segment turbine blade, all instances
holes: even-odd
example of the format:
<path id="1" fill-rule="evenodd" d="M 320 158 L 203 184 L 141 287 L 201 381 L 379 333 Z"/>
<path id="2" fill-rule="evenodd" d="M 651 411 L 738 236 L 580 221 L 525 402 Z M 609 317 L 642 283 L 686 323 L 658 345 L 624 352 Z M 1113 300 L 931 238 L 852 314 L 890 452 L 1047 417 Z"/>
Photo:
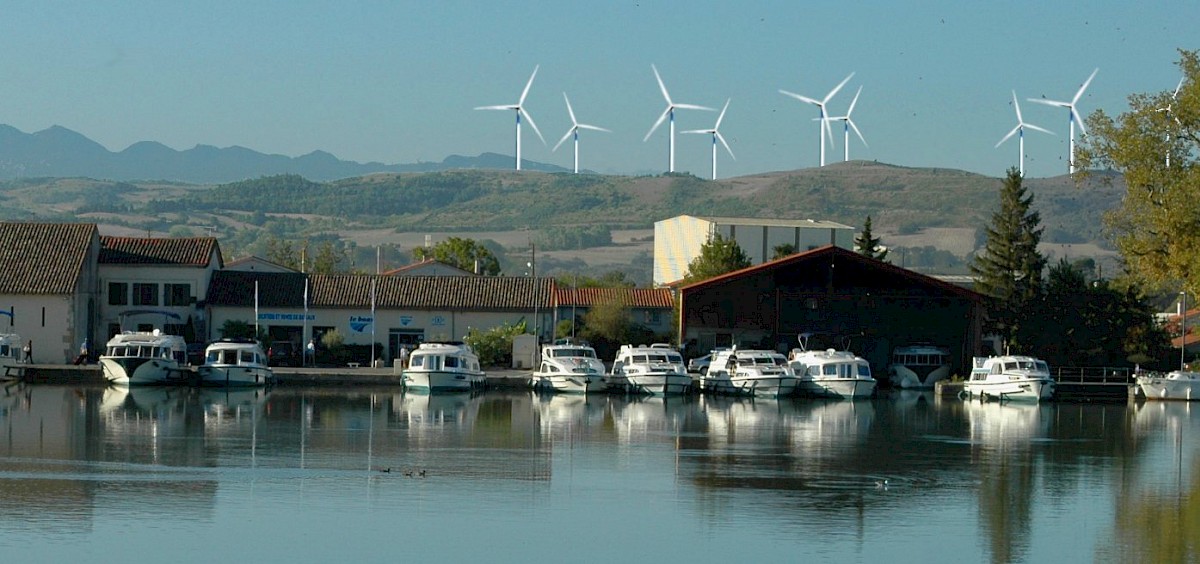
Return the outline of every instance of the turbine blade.
<path id="1" fill-rule="evenodd" d="M 1019 125 L 1041 132 L 1053 135 L 1056 135 L 1051 131 L 1046 129 L 1038 126 L 1026 123 L 1020 123 Z"/>
<path id="2" fill-rule="evenodd" d="M 520 108 L 518 111 L 526 118 L 530 125 L 538 136 L 541 141 L 545 146 L 545 140 L 535 123 L 530 113 L 525 110 L 524 108 Z"/>
<path id="3" fill-rule="evenodd" d="M 494 105 L 490 106 L 482 106 L 473 108 L 476 110 L 512 110 L 517 109 L 517 106 L 511 105 Z"/>
<path id="4" fill-rule="evenodd" d="M 855 123 L 851 119 L 847 118 L 847 122 L 857 135 L 863 143 L 865 147 L 869 147 L 869 144 L 865 141 L 865 137 L 861 133 L 861 132 L 857 127 Z"/>
<path id="5" fill-rule="evenodd" d="M 1072 99 L 1071 104 L 1074 105 L 1080 98 L 1098 72 L 1098 68 L 1096 68 L 1086 81 L 1083 84 Z"/>
<path id="6" fill-rule="evenodd" d="M 662 93 L 668 105 L 672 104 L 669 94 L 661 77 L 656 67 L 652 63 L 652 69 L 655 75 L 655 77 Z"/>
<path id="7" fill-rule="evenodd" d="M 666 109 L 660 116 L 646 135 L 643 141 L 647 141 L 654 132 L 666 119 L 672 108 L 669 104 Z"/>
<path id="8" fill-rule="evenodd" d="M 577 128 L 597 131 L 606 132 L 611 132 L 611 130 L 597 126 L 585 124 L 575 124 Z"/>
<path id="9" fill-rule="evenodd" d="M 1081 119 L 1078 112 L 1072 107 L 1072 117 L 1079 126 L 1081 130 L 1081 135 L 1087 135 L 1086 125 L 1084 124 L 1084 120 Z"/>
<path id="10" fill-rule="evenodd" d="M 1019 122 L 1015 127 L 996 144 L 993 148 L 997 148 L 1014 135 L 1018 133 L 1022 126 Z"/>
<path id="11" fill-rule="evenodd" d="M 572 133 L 576 130 L 576 125 L 567 130 L 566 134 L 559 140 L 557 144 L 553 147 L 552 152 L 556 152 L 557 148 L 563 144 L 567 139 L 571 137 Z"/>
<path id="12" fill-rule="evenodd" d="M 1186 77 L 1181 77 L 1181 78 L 1177 86 L 1177 87 L 1172 95 L 1172 100 L 1175 100 L 1183 84 Z"/>
<path id="13" fill-rule="evenodd" d="M 1018 124 L 1022 123 L 1023 120 L 1016 95 L 1014 90 L 1012 90 L 1013 102 L 1016 113 L 1018 120 Z"/>
<path id="14" fill-rule="evenodd" d="M 711 130 L 685 130 L 678 133 L 685 134 L 711 134 L 715 131 Z"/>
<path id="15" fill-rule="evenodd" d="M 831 143 L 834 143 L 834 139 L 830 122 L 831 120 L 828 118 L 822 118 L 822 126 L 826 131 L 828 136 Z"/>
<path id="16" fill-rule="evenodd" d="M 705 111 L 715 111 L 714 108 L 690 104 L 674 104 L 673 107 L 677 109 L 702 110 Z"/>
<path id="17" fill-rule="evenodd" d="M 563 94 L 571 121 L 572 121 L 573 125 L 578 125 L 576 119 L 576 118 L 566 93 L 564 92 Z"/>
<path id="18" fill-rule="evenodd" d="M 804 96 L 784 90 L 780 89 L 779 92 L 784 95 L 789 96 L 806 103 L 815 105 L 819 105 L 822 103 L 820 101 Z"/>
<path id="19" fill-rule="evenodd" d="M 714 130 L 713 134 L 721 143 L 732 158 L 736 161 L 736 156 L 732 152 L 730 147 L 723 136 L 718 132 Z"/>
<path id="20" fill-rule="evenodd" d="M 541 65 L 537 65 L 534 70 L 525 87 L 517 104 L 518 106 L 523 105 L 527 95 L 529 91 L 540 66 Z"/>
<path id="21" fill-rule="evenodd" d="M 823 103 L 829 101 L 856 73 L 852 72 L 841 82 L 832 90 L 828 93 L 826 97 L 822 100 Z"/>
<path id="22" fill-rule="evenodd" d="M 857 91 L 847 111 L 846 118 L 848 119 L 852 113 L 857 101 L 858 100 L 862 90 L 862 86 L 860 86 Z"/>
<path id="23" fill-rule="evenodd" d="M 1031 98 L 1027 98 L 1027 101 L 1052 106 L 1059 107 L 1063 107 L 1070 108 L 1071 104 L 1067 102 L 1058 101 L 1054 100 Z"/>
<path id="24" fill-rule="evenodd" d="M 719 127 L 728 108 L 729 104 L 731 100 L 727 98 L 727 100 L 719 115 L 715 125 L 713 129 L 715 130 L 719 129 Z"/>

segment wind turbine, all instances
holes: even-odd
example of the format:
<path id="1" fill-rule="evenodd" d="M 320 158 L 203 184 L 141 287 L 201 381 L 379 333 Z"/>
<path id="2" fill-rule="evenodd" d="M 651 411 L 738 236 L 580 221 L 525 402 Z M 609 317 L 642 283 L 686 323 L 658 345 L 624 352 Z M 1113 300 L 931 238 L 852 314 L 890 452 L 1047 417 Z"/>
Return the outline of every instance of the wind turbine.
<path id="1" fill-rule="evenodd" d="M 844 161 L 849 161 L 849 132 L 852 127 L 853 129 L 865 146 L 869 146 L 858 128 L 851 118 L 852 112 L 861 93 L 862 87 L 860 86 L 845 115 L 841 116 L 829 117 L 828 121 L 842 121 L 844 125 Z"/>
<path id="2" fill-rule="evenodd" d="M 717 140 L 720 141 L 732 158 L 736 159 L 726 141 L 719 131 L 719 127 L 722 120 L 728 107 L 730 101 L 728 98 L 725 104 L 719 115 L 715 125 L 711 129 L 693 130 L 683 131 L 684 134 L 712 134 L 712 180 L 716 179 Z"/>
<path id="3" fill-rule="evenodd" d="M 669 165 L 668 172 L 675 172 L 675 128 L 674 113 L 676 109 L 685 109 L 713 111 L 713 108 L 689 104 L 676 103 L 672 101 L 668 92 L 655 66 L 651 65 L 661 91 L 667 103 L 667 107 L 643 139 L 645 143 L 666 118 L 670 117 L 669 151 Z"/>
<path id="4" fill-rule="evenodd" d="M 1097 67 L 1085 82 L 1084 82 L 1070 102 L 1066 102 L 1053 100 L 1029 98 L 1028 100 L 1037 103 L 1059 107 L 1066 107 L 1069 111 L 1069 125 L 1070 129 L 1069 150 L 1069 173 L 1074 175 L 1075 169 L 1074 155 L 1075 149 L 1075 125 L 1078 124 L 1083 134 L 1086 135 L 1086 127 L 1076 111 L 1076 104 L 1099 70 Z"/>
<path id="5" fill-rule="evenodd" d="M 1024 123 L 1015 91 L 1012 91 L 1013 99 L 1013 104 L 1016 112 L 1017 120 L 1017 125 L 994 146 L 997 148 L 1015 134 L 1019 135 L 1019 172 L 1023 178 L 1024 172 L 1024 128 L 1028 128 L 1053 135 L 1052 131 L 1030 124 Z"/>
<path id="6" fill-rule="evenodd" d="M 566 133 L 554 147 L 551 152 L 556 152 L 558 147 L 570 137 L 574 134 L 574 173 L 578 175 L 579 169 L 579 137 L 578 130 L 585 129 L 606 132 L 611 132 L 610 130 L 591 125 L 578 123 L 565 91 L 563 94 L 571 121 L 573 125 L 568 129 Z"/>
<path id="7" fill-rule="evenodd" d="M 476 107 L 475 110 L 514 110 L 516 114 L 515 145 L 516 170 L 521 170 L 521 120 L 522 114 L 528 120 L 530 125 L 544 144 L 545 142 L 532 117 L 524 107 L 525 100 L 540 65 L 536 66 L 523 91 L 517 103 L 505 105 L 497 105 Z"/>
<path id="8" fill-rule="evenodd" d="M 827 133 L 832 140 L 832 132 L 828 122 L 829 120 L 826 115 L 825 106 L 828 101 L 856 74 L 852 72 L 840 83 L 834 88 L 822 99 L 818 100 L 780 89 L 780 93 L 810 104 L 815 105 L 819 108 L 820 129 L 819 133 L 820 141 L 820 166 L 825 166 L 825 137 L 820 133 Z"/>
<path id="9" fill-rule="evenodd" d="M 1170 126 L 1170 120 L 1173 119 L 1177 125 L 1180 125 L 1179 119 L 1173 115 L 1172 107 L 1186 77 L 1181 77 L 1177 87 L 1171 97 L 1171 100 L 1165 108 L 1160 108 L 1156 111 L 1164 112 L 1168 120 L 1167 126 L 1169 131 L 1166 133 L 1166 143 L 1167 145 L 1165 161 L 1166 167 L 1169 168 L 1170 164 L 1170 146 L 1171 133 L 1169 130 Z"/>

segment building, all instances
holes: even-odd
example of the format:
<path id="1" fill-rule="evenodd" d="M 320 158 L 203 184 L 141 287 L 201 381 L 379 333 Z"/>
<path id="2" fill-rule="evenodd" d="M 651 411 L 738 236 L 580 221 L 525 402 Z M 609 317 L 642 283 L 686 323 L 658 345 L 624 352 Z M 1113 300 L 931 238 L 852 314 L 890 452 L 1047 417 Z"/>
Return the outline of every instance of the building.
<path id="1" fill-rule="evenodd" d="M 0 332 L 18 334 L 24 343 L 29 343 L 34 363 L 64 363 L 76 357 L 83 342 L 96 343 L 91 320 L 96 318 L 99 298 L 97 264 L 101 251 L 100 238 L 95 224 L 62 224 L 1 222 L 0 230 Z"/>
<path id="2" fill-rule="evenodd" d="M 426 259 L 421 261 L 403 266 L 384 272 L 383 275 L 390 276 L 474 276 L 477 274 L 434 259 Z"/>
<path id="3" fill-rule="evenodd" d="M 299 271 L 270 261 L 256 256 L 248 256 L 225 263 L 224 270 L 255 272 L 299 272 Z"/>
<path id="4" fill-rule="evenodd" d="M 663 335 L 672 332 L 674 321 L 673 315 L 674 301 L 672 291 L 666 288 L 566 288 L 555 285 L 553 294 L 556 320 L 579 320 L 591 309 L 602 304 L 620 303 L 628 308 L 632 322 L 656 334 Z"/>
<path id="5" fill-rule="evenodd" d="M 654 229 L 654 256 L 653 281 L 655 286 L 667 285 L 684 278 L 692 260 L 700 255 L 701 247 L 717 234 L 736 242 L 753 264 L 761 264 L 774 258 L 774 248 L 789 244 L 799 252 L 830 245 L 853 250 L 855 232 L 852 227 L 830 221 L 716 217 L 682 215 L 656 222 Z"/>
<path id="6" fill-rule="evenodd" d="M 885 374 L 893 348 L 909 344 L 926 343 L 949 347 L 957 361 L 957 374 L 964 375 L 972 357 L 980 353 L 983 346 L 984 299 L 979 293 L 835 246 L 829 245 L 699 282 L 680 288 L 680 336 L 687 352 L 700 354 L 717 346 L 751 346 L 785 351 L 797 347 L 800 333 L 812 334 L 809 347 L 848 349 L 866 358 L 878 375 Z"/>

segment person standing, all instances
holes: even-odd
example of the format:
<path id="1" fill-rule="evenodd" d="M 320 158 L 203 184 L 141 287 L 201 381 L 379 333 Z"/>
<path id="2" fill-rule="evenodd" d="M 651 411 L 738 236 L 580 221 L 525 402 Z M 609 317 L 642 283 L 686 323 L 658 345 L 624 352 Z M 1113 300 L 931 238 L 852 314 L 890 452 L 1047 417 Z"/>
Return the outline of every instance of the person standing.
<path id="1" fill-rule="evenodd" d="M 89 342 L 87 338 L 85 338 L 81 345 L 80 349 L 79 354 L 73 363 L 76 365 L 85 365 L 88 363 L 90 351 Z"/>
<path id="2" fill-rule="evenodd" d="M 315 366 L 315 338 L 311 338 L 306 346 L 305 353 L 307 357 L 306 363 L 310 366 Z"/>
<path id="3" fill-rule="evenodd" d="M 406 369 L 408 360 L 409 352 L 406 346 L 402 345 L 398 353 L 398 357 L 402 369 Z"/>
<path id="4" fill-rule="evenodd" d="M 31 363 L 31 354 L 32 356 L 31 347 L 31 341 L 28 341 L 24 344 L 23 349 L 24 363 L 29 364 Z"/>

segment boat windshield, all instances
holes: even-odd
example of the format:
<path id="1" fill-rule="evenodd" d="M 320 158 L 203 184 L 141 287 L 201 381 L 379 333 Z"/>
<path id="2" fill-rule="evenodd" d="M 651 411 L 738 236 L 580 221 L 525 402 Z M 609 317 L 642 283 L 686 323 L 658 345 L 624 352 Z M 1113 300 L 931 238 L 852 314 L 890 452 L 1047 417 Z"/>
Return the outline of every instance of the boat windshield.
<path id="1" fill-rule="evenodd" d="M 580 348 L 572 348 L 568 349 L 551 349 L 551 356 L 556 358 L 565 357 L 575 357 L 596 358 L 594 351 L 590 349 Z"/>
<path id="2" fill-rule="evenodd" d="M 1046 366 L 1044 362 L 1029 360 L 1021 360 L 1017 361 L 1006 361 L 1004 364 L 1004 371 L 1008 371 L 1025 370 L 1029 371 L 1038 370 L 1046 370 Z"/>

